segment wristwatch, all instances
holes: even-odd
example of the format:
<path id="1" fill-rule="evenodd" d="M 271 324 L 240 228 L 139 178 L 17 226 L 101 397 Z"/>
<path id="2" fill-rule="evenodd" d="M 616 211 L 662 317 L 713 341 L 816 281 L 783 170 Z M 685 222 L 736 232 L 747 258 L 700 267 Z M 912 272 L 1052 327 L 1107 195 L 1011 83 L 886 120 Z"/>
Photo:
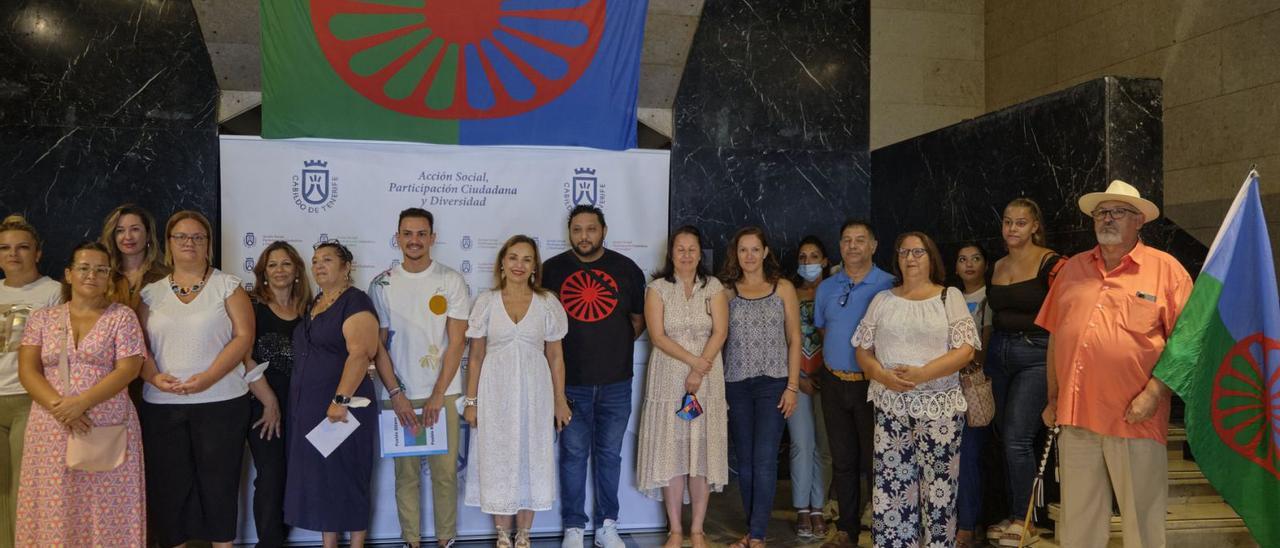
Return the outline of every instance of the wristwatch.
<path id="1" fill-rule="evenodd" d="M 479 404 L 477 398 L 473 397 L 464 397 L 463 399 L 464 407 L 475 407 Z"/>
<path id="2" fill-rule="evenodd" d="M 333 402 L 340 405 L 348 405 L 351 401 L 351 397 L 340 394 L 336 394 L 333 399 Z"/>

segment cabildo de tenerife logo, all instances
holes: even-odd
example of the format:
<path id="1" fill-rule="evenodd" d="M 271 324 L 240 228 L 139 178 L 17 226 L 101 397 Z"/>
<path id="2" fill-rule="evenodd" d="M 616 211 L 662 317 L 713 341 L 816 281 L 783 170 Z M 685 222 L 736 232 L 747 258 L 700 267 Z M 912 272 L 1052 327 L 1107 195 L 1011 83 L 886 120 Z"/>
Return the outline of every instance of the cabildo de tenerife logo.
<path id="1" fill-rule="evenodd" d="M 292 177 L 292 194 L 295 205 L 301 210 L 308 213 L 319 213 L 332 208 L 338 195 L 338 178 L 331 175 L 327 162 L 320 160 L 306 160 L 300 172 Z"/>
<path id="2" fill-rule="evenodd" d="M 600 208 L 604 207 L 606 196 L 606 185 L 599 182 L 595 169 L 588 167 L 575 168 L 573 178 L 564 184 L 563 198 L 566 211 L 580 205 L 588 205 Z"/>
<path id="3" fill-rule="evenodd" d="M 255 234 L 252 232 L 246 232 L 243 239 L 243 243 L 245 247 L 250 248 L 254 246 L 257 240 Z"/>
<path id="4" fill-rule="evenodd" d="M 472 239 L 470 235 L 464 235 L 460 240 L 459 244 L 461 249 L 465 251 L 471 250 L 474 244 Z"/>

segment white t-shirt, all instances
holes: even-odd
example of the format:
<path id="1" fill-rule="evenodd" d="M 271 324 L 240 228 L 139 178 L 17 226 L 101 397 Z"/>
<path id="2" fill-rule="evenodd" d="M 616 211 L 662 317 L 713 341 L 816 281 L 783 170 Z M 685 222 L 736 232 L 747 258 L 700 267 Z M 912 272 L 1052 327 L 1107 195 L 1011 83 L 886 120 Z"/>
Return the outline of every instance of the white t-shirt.
<path id="1" fill-rule="evenodd" d="M 34 310 L 56 305 L 61 302 L 61 284 L 45 276 L 41 277 L 25 286 L 16 288 L 0 283 L 0 396 L 16 395 L 27 393 L 18 378 L 18 351 L 27 319 Z"/>
<path id="2" fill-rule="evenodd" d="M 241 280 L 214 268 L 210 274 L 206 285 L 191 303 L 182 303 L 171 289 L 169 276 L 143 287 L 141 294 L 142 301 L 147 307 L 146 333 L 159 371 L 183 380 L 208 369 L 233 337 L 232 324 L 224 303 L 241 284 Z M 229 400 L 246 394 L 248 389 L 243 377 L 242 368 L 237 367 L 201 393 L 185 395 L 164 392 L 149 383 L 144 384 L 143 399 L 149 403 L 162 404 L 190 404 L 215 402 Z"/>
<path id="3" fill-rule="evenodd" d="M 983 287 L 971 293 L 964 295 L 967 307 L 975 323 L 979 330 L 992 326 L 992 321 L 993 313 L 988 302 L 986 302 L 986 286 Z"/>
<path id="4" fill-rule="evenodd" d="M 437 261 L 433 261 L 428 268 L 418 273 L 406 272 L 400 264 L 380 274 L 372 281 L 368 293 L 373 302 L 379 318 L 380 327 L 388 329 L 387 347 L 397 375 L 405 387 L 406 396 L 411 399 L 424 399 L 430 397 L 440 373 L 446 348 L 451 344 L 465 344 L 465 340 L 449 341 L 447 331 L 447 318 L 467 321 L 470 311 L 469 292 L 464 279 L 459 273 Z M 450 395 L 460 394 L 463 374 L 459 370 L 450 383 L 445 394 Z"/>

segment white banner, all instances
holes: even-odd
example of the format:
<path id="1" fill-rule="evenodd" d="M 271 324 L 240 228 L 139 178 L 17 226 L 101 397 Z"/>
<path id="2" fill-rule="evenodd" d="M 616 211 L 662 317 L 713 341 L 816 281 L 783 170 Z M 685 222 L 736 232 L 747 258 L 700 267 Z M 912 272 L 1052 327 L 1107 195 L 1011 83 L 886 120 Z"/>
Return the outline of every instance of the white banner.
<path id="1" fill-rule="evenodd" d="M 497 251 L 509 236 L 523 232 L 538 241 L 543 260 L 567 249 L 567 213 L 575 204 L 593 203 L 605 210 L 609 227 L 607 247 L 631 257 L 645 272 L 653 272 L 663 260 L 667 230 L 669 153 L 662 151 L 616 152 L 574 148 L 472 147 L 379 142 L 310 140 L 264 140 L 254 137 L 221 137 L 221 245 L 223 270 L 253 282 L 252 268 L 264 248 L 276 239 L 291 242 L 309 266 L 313 243 L 336 238 L 349 247 L 355 256 L 354 284 L 365 289 L 374 276 L 401 260 L 394 239 L 399 211 L 419 206 L 433 213 L 437 238 L 431 257 L 463 273 L 473 294 L 491 287 Z M 662 505 L 643 497 L 634 487 L 636 438 L 648 350 L 647 337 L 636 344 L 633 411 L 623 449 L 619 528 L 630 530 L 651 530 L 666 527 Z M 399 538 L 392 461 L 378 458 L 373 475 L 373 503 L 369 540 Z M 458 534 L 465 536 L 490 534 L 492 520 L 476 508 L 464 506 L 466 445 L 459 458 Z M 248 503 L 252 500 L 252 463 L 247 456 L 238 542 L 253 542 L 257 537 Z M 423 462 L 422 529 L 424 536 L 434 536 L 429 469 Z M 535 516 L 534 531 L 560 531 L 559 506 Z M 296 541 L 320 541 L 319 533 L 295 529 L 289 539 Z"/>

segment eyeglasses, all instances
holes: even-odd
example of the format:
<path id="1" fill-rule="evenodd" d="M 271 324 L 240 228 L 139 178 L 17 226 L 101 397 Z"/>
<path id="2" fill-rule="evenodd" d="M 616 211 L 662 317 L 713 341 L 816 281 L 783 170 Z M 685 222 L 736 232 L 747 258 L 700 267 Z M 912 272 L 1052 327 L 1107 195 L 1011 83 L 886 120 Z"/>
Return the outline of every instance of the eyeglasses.
<path id="1" fill-rule="evenodd" d="M 898 248 L 897 253 L 900 258 L 905 258 L 909 255 L 915 258 L 922 258 L 927 254 L 927 250 L 924 248 L 918 247 L 916 248 Z"/>
<path id="2" fill-rule="evenodd" d="M 839 307 L 846 307 L 849 298 L 852 290 L 854 288 L 854 284 L 855 283 L 851 282 L 847 284 L 845 289 L 838 301 Z"/>
<path id="3" fill-rule="evenodd" d="M 91 274 L 95 274 L 101 277 L 106 277 L 111 273 L 111 269 L 106 266 L 102 266 L 94 267 L 90 265 L 82 263 L 74 266 L 70 269 L 82 278 L 88 278 Z"/>
<path id="4" fill-rule="evenodd" d="M 170 239 L 178 242 L 187 241 L 197 244 L 202 244 L 207 241 L 208 237 L 206 235 L 198 233 L 196 234 L 174 233 L 170 235 Z"/>
<path id="5" fill-rule="evenodd" d="M 1108 218 L 1117 221 L 1125 219 L 1128 215 L 1138 215 L 1140 212 L 1127 208 L 1112 208 L 1110 209 L 1096 209 L 1091 214 L 1094 220 L 1098 221 L 1102 221 Z"/>

